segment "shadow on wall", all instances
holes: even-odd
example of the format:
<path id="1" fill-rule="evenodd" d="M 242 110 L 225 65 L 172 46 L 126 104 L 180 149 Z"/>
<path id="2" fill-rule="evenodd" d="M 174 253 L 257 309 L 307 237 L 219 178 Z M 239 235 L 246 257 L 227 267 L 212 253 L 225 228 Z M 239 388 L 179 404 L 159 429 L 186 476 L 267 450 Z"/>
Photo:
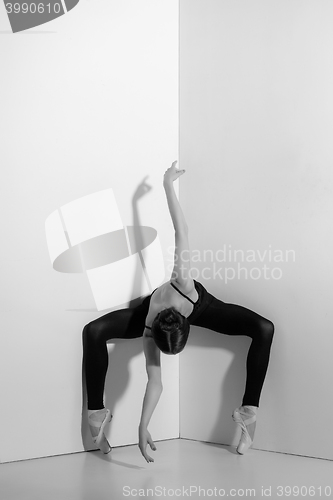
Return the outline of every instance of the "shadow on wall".
<path id="1" fill-rule="evenodd" d="M 109 365 L 105 383 L 105 405 L 113 414 L 118 402 L 122 397 L 128 386 L 130 373 L 129 366 L 132 358 L 141 353 L 143 349 L 141 338 L 131 340 L 130 348 L 127 344 L 123 350 L 123 343 L 128 343 L 128 340 L 114 339 L 108 342 L 114 344 L 114 348 L 109 355 Z M 131 250 L 134 252 L 145 247 L 145 236 L 142 232 L 139 215 L 138 205 L 138 201 L 151 190 L 151 186 L 146 183 L 146 176 L 136 190 L 132 199 L 133 221 L 133 228 Z M 86 451 L 96 449 L 91 437 L 88 423 L 87 412 L 87 400 L 84 365 L 84 360 L 82 360 L 82 416 L 81 431 L 83 446 Z M 142 289 L 144 276 L 142 272 L 143 260 L 140 253 L 140 262 L 138 261 L 133 275 L 132 288 L 133 292 L 132 296 L 135 296 L 134 290 Z M 129 302 L 127 307 L 134 308 L 141 304 L 144 299 L 144 297 L 134 299 Z M 110 311 L 104 311 L 105 314 Z"/>
<path id="2" fill-rule="evenodd" d="M 236 439 L 240 434 L 239 428 L 232 418 L 232 413 L 235 408 L 241 406 L 242 398 L 244 393 L 246 380 L 246 361 L 248 350 L 251 344 L 251 339 L 244 336 L 230 336 L 222 334 L 196 326 L 191 326 L 191 334 L 188 345 L 200 349 L 203 359 L 205 356 L 205 349 L 215 349 L 221 357 L 221 371 L 215 374 L 219 380 L 223 371 L 224 373 L 223 358 L 228 358 L 228 367 L 223 376 L 220 386 L 218 389 L 212 379 L 212 383 L 214 390 L 207 388 L 207 395 L 212 401 L 212 408 L 218 407 L 216 419 L 207 438 L 207 442 L 229 445 L 236 443 Z M 197 364 L 195 377 L 204 377 L 208 385 L 207 374 L 204 368 L 206 365 L 206 360 L 201 364 Z M 209 411 L 209 408 L 204 408 L 204 413 Z M 209 425 L 213 425 L 211 421 Z M 201 418 L 202 414 L 198 417 Z"/>

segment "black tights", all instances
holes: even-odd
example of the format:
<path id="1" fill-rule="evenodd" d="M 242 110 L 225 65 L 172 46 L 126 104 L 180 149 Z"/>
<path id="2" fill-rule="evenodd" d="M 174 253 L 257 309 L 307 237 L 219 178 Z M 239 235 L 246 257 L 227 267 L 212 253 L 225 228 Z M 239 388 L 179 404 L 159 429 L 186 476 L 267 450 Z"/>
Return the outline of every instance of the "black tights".
<path id="1" fill-rule="evenodd" d="M 246 365 L 247 373 L 246 386 L 242 404 L 247 405 L 259 406 L 259 400 L 268 365 L 271 345 L 274 332 L 274 326 L 272 322 L 252 311 L 242 306 L 225 303 L 215 297 L 202 312 L 191 324 L 209 329 L 226 335 L 248 335 L 252 340 L 248 353 Z M 112 338 L 131 339 L 143 336 L 145 320 L 147 315 L 149 302 L 146 297 L 143 303 L 135 308 L 120 309 L 107 314 L 86 325 L 83 331 L 83 342 L 84 364 L 89 410 L 104 408 L 103 400 L 105 379 L 108 367 L 108 354 L 106 342 Z"/>

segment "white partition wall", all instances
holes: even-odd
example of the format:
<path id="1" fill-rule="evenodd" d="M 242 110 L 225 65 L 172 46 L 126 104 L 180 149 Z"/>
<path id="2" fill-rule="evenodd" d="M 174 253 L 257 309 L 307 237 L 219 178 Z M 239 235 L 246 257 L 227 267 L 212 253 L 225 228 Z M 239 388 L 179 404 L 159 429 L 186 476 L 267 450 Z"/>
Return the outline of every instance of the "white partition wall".
<path id="1" fill-rule="evenodd" d="M 329 416 L 333 409 L 331 394 L 333 348 L 331 290 L 333 242 L 332 232 L 333 194 L 333 96 L 332 32 L 333 3 L 325 0 L 181 0 L 180 5 L 180 165 L 187 171 L 181 182 L 180 197 L 190 229 L 190 245 L 197 251 L 193 265 L 204 285 L 221 300 L 245 306 L 272 320 L 276 328 L 270 365 L 261 400 L 255 448 L 333 459 Z M 232 409 L 240 404 L 244 389 L 246 355 L 250 342 L 249 338 L 220 336 L 203 329 L 193 328 L 189 347 L 181 357 L 181 437 L 236 445 L 239 435 L 231 418 Z"/>
<path id="2" fill-rule="evenodd" d="M 0 376 L 1 394 L 0 458 L 2 462 L 74 452 L 94 448 L 83 411 L 81 331 L 86 323 L 111 310 L 134 304 L 169 276 L 166 267 L 167 247 L 173 244 L 173 229 L 162 185 L 164 171 L 178 155 L 178 2 L 173 0 L 134 0 L 89 2 L 82 0 L 70 12 L 47 24 L 13 34 L 3 5 L 0 9 L 1 79 L 0 83 L 2 192 L 2 242 L 1 249 L 2 275 Z M 141 338 L 132 342 L 119 340 L 109 345 L 110 363 L 106 386 L 106 404 L 113 409 L 114 417 L 107 434 L 113 446 L 135 443 L 146 379 Z M 178 437 L 178 358 L 162 357 L 164 392 L 151 422 L 151 430 L 155 439 Z M 126 255 L 113 255 L 117 231 L 121 231 Z"/>
<path id="3" fill-rule="evenodd" d="M 0 437 L 0 461 L 5 462 L 94 449 L 86 421 L 86 399 L 82 369 L 82 329 L 86 323 L 114 309 L 133 306 L 171 275 L 174 233 L 162 184 L 164 172 L 176 157 L 187 173 L 180 179 L 180 201 L 189 226 L 193 276 L 222 301 L 243 305 L 274 321 L 276 330 L 270 364 L 261 399 L 255 448 L 332 459 L 330 417 L 332 413 L 331 388 L 332 315 L 330 281 L 332 274 L 333 151 L 330 143 L 333 130 L 332 2 L 325 0 L 120 0 L 80 1 L 69 12 L 46 24 L 13 34 L 3 5 L 0 11 L 1 90 L 0 94 L 2 235 L 0 370 L 1 414 Z M 149 426 L 154 440 L 181 437 L 235 445 L 240 434 L 230 415 L 241 402 L 245 383 L 245 363 L 250 340 L 244 336 L 229 337 L 192 326 L 189 344 L 179 357 L 162 356 L 163 393 Z M 132 341 L 118 340 L 108 345 L 110 362 L 104 400 L 115 416 L 106 434 L 113 446 L 135 443 L 146 379 L 141 338 Z M 179 126 L 178 92 L 180 97 L 180 135 Z"/>

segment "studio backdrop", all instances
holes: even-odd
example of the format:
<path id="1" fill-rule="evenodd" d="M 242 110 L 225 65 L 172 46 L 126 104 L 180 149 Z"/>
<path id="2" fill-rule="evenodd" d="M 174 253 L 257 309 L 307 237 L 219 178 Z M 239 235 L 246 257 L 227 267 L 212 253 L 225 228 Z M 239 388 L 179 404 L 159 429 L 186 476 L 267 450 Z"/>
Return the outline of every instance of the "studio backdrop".
<path id="1" fill-rule="evenodd" d="M 135 0 L 67 1 L 60 2 L 63 10 L 35 24 L 21 13 L 7 13 L 4 4 L 0 8 L 1 79 L 0 84 L 2 243 L 0 249 L 2 263 L 0 361 L 1 418 L 0 435 L 2 462 L 78 452 L 94 448 L 86 421 L 86 399 L 82 369 L 82 328 L 90 321 L 115 309 L 136 305 L 156 287 L 170 278 L 174 233 L 162 184 L 164 172 L 177 157 L 186 172 L 175 185 L 189 228 L 193 276 L 221 300 L 249 307 L 276 324 L 270 364 L 261 398 L 255 444 L 258 449 L 333 459 L 330 440 L 332 319 L 330 280 L 332 276 L 333 151 L 331 145 L 333 126 L 332 2 L 328 0 Z M 240 405 L 245 383 L 245 364 L 250 338 L 229 337 L 192 326 L 188 347 L 178 356 L 161 356 L 164 391 L 149 426 L 154 440 L 182 437 L 229 445 L 238 443 L 239 433 L 230 413 Z M 136 443 L 143 396 L 147 379 L 141 339 L 119 340 L 108 344 L 110 361 L 104 401 L 115 415 L 107 433 L 112 446 Z"/>

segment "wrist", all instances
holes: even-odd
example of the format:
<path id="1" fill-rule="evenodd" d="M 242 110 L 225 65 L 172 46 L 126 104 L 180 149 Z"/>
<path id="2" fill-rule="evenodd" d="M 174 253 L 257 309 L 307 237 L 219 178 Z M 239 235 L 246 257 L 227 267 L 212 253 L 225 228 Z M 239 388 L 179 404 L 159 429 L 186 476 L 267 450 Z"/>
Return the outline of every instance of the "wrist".
<path id="1" fill-rule="evenodd" d="M 173 182 L 171 181 L 164 181 L 163 184 L 164 188 L 166 191 L 171 189 L 172 187 L 173 189 Z"/>

